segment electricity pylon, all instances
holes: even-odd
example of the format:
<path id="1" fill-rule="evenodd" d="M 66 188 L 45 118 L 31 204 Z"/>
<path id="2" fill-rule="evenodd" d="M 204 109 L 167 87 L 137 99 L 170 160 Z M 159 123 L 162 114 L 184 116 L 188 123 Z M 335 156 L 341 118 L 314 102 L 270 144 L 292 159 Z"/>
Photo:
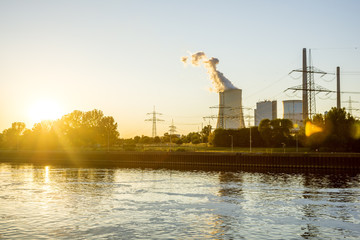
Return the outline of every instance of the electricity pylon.
<path id="1" fill-rule="evenodd" d="M 157 135 L 157 131 L 156 124 L 158 121 L 163 121 L 165 120 L 159 119 L 158 120 L 157 115 L 162 115 L 162 113 L 157 113 L 155 110 L 155 105 L 153 108 L 153 112 L 147 113 L 147 115 L 152 115 L 152 118 L 144 120 L 147 121 L 152 121 L 152 136 L 154 139 Z"/>
<path id="2" fill-rule="evenodd" d="M 303 92 L 303 103 L 303 116 L 304 120 L 309 117 L 310 119 L 316 112 L 316 102 L 315 95 L 320 92 L 324 92 L 327 94 L 334 92 L 323 87 L 319 85 L 315 84 L 314 78 L 314 74 L 320 74 L 321 77 L 329 73 L 323 71 L 312 66 L 311 60 L 311 49 L 309 49 L 309 66 L 306 65 L 306 49 L 303 49 L 303 69 L 294 70 L 289 73 L 289 75 L 295 72 L 302 72 L 304 80 L 302 85 L 297 86 L 286 89 L 285 91 L 290 90 L 299 91 Z"/>
<path id="3" fill-rule="evenodd" d="M 355 111 L 359 111 L 359 109 L 356 109 L 352 107 L 352 103 L 358 103 L 358 101 L 355 101 L 351 100 L 351 96 L 349 96 L 349 101 L 344 101 L 344 103 L 348 103 L 348 107 L 347 109 L 350 114 L 353 115 L 352 111 L 354 110 Z"/>
<path id="4" fill-rule="evenodd" d="M 172 123 L 169 127 L 170 139 L 170 153 L 171 151 L 172 139 L 171 139 L 174 134 L 177 130 L 176 129 L 176 125 L 175 127 L 174 123 L 172 119 Z"/>

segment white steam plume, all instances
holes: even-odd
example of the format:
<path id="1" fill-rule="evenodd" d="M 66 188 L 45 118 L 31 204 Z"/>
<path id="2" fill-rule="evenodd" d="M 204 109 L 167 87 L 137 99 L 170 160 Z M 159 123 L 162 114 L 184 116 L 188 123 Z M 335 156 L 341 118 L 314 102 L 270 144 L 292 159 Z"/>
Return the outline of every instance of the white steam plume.
<path id="1" fill-rule="evenodd" d="M 226 90 L 233 89 L 237 89 L 231 82 L 231 81 L 226 78 L 221 72 L 217 71 L 216 66 L 219 62 L 220 61 L 216 58 L 212 58 L 208 59 L 204 52 L 198 52 L 196 53 L 191 55 L 191 61 L 192 65 L 197 66 L 199 66 L 202 62 L 207 70 L 216 92 L 222 92 Z M 186 64 L 188 57 L 182 57 L 182 61 Z"/>
<path id="2" fill-rule="evenodd" d="M 185 65 L 187 62 L 188 57 L 181 57 L 181 60 Z"/>

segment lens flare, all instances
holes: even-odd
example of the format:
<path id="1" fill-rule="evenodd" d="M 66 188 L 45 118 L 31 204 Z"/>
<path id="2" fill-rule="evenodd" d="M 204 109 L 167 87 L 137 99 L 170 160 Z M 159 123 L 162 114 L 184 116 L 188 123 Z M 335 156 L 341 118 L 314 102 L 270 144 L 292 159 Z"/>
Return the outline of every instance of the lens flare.
<path id="1" fill-rule="evenodd" d="M 351 137 L 355 139 L 359 139 L 360 137 L 360 123 L 358 122 L 357 122 L 352 126 L 351 131 Z"/>
<path id="2" fill-rule="evenodd" d="M 320 132 L 321 132 L 324 130 L 320 127 L 315 125 L 310 122 L 307 122 L 305 128 L 305 135 L 308 137 L 312 135 L 313 134 Z"/>

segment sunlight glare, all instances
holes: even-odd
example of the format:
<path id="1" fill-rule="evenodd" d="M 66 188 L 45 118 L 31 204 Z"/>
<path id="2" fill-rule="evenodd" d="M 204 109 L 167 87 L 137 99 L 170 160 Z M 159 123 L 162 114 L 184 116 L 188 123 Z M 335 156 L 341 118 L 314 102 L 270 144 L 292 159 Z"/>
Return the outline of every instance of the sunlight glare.
<path id="1" fill-rule="evenodd" d="M 29 109 L 29 114 L 30 120 L 34 122 L 34 123 L 38 123 L 44 120 L 55 120 L 61 117 L 62 115 L 62 111 L 58 103 L 54 101 L 50 100 L 42 100 L 34 103 Z"/>
<path id="2" fill-rule="evenodd" d="M 49 166 L 45 166 L 45 176 L 44 181 L 45 183 L 49 183 L 50 182 L 49 171 Z"/>
<path id="3" fill-rule="evenodd" d="M 351 137 L 355 139 L 359 139 L 360 137 L 360 123 L 358 122 L 354 123 L 354 124 L 351 129 Z"/>

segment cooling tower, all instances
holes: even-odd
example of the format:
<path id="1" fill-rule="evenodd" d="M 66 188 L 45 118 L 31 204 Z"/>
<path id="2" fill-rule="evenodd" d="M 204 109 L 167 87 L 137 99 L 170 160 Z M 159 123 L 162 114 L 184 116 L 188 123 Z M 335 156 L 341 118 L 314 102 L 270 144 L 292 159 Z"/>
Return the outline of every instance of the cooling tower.
<path id="1" fill-rule="evenodd" d="M 242 89 L 230 89 L 223 92 L 219 92 L 219 111 L 217 124 L 217 128 L 230 129 L 236 129 L 245 127 L 243 114 L 242 103 Z"/>

